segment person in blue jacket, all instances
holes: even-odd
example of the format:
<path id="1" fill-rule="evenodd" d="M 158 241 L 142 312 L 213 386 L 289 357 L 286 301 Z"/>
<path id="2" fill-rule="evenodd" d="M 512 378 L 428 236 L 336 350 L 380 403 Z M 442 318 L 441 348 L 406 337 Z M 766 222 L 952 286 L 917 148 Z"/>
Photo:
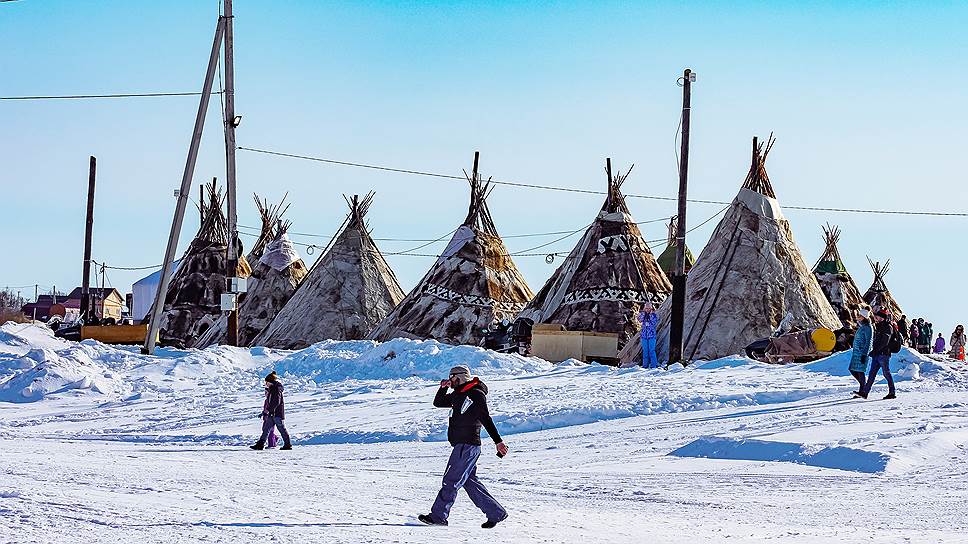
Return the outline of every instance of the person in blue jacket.
<path id="1" fill-rule="evenodd" d="M 870 323 L 870 310 L 866 308 L 861 308 L 858 312 L 857 320 L 858 326 L 853 340 L 851 357 L 848 371 L 859 382 L 859 387 L 855 394 L 859 397 L 865 388 L 868 365 L 868 361 L 872 346 L 873 329 Z"/>
<path id="2" fill-rule="evenodd" d="M 658 317 L 651 302 L 647 302 L 643 303 L 642 310 L 639 315 L 639 319 L 642 325 L 641 332 L 641 343 L 643 355 L 642 364 L 643 368 L 658 368 L 659 364 L 656 353 L 656 343 L 657 337 Z"/>

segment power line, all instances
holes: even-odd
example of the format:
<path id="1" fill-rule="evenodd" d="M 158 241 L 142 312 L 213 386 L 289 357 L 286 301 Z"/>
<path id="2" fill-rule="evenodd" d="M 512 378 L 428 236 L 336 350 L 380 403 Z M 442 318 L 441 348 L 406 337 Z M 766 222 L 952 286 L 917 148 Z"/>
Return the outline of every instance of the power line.
<path id="1" fill-rule="evenodd" d="M 501 239 L 528 238 L 571 234 L 577 231 L 568 230 L 564 231 L 556 231 L 537 233 L 530 233 L 506 235 L 501 235 Z M 373 238 L 374 241 L 403 242 L 432 242 L 440 240 L 438 239 L 422 239 L 400 238 Z M 302 236 L 329 239 L 335 238 L 335 235 L 329 235 L 288 231 L 288 234 L 295 236 Z M 642 225 L 669 220 L 671 216 L 643 221 L 635 222 L 636 225 Z M 240 225 L 238 227 L 244 229 L 261 232 L 261 228 L 247 225 Z M 257 236 L 256 234 L 248 233 L 242 233 L 248 235 Z M 587 228 L 587 224 L 586 226 L 579 230 Z"/>
<path id="2" fill-rule="evenodd" d="M 128 93 L 106 94 L 66 95 L 8 96 L 4 97 L 0 97 L 0 101 L 19 101 L 52 100 L 87 99 L 135 98 L 156 97 L 200 96 L 202 92 L 154 92 L 152 93 Z M 211 93 L 221 95 L 221 91 Z"/>
<path id="3" fill-rule="evenodd" d="M 105 263 L 96 261 L 92 259 L 91 262 L 96 265 L 100 265 L 107 269 L 113 270 L 132 271 L 155 269 L 162 267 L 160 264 L 156 265 L 136 267 L 128 267 L 114 266 L 106 265 Z"/>
<path id="4" fill-rule="evenodd" d="M 239 146 L 239 150 L 263 154 L 325 163 L 330 164 L 444 179 L 459 180 L 466 180 L 466 177 L 418 170 L 396 168 L 370 164 L 345 161 Z M 847 208 L 808 206 L 784 205 L 782 209 L 788 209 L 806 211 L 820 211 L 844 213 L 877 214 L 919 216 L 958 217 L 968 217 L 968 212 L 948 212 Z M 492 184 L 535 189 L 586 194 L 607 195 L 606 191 L 601 191 L 499 180 L 489 180 Z M 624 197 L 666 201 L 676 201 L 678 198 L 656 195 L 647 195 L 626 193 Z M 688 202 L 704 204 L 730 205 L 731 202 L 701 199 L 688 199 Z"/>

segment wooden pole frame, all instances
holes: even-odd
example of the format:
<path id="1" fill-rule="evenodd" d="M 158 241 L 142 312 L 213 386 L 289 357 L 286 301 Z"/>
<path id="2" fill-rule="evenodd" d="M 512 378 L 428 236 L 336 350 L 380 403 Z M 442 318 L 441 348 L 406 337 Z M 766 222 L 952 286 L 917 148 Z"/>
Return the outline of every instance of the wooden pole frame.
<path id="1" fill-rule="evenodd" d="M 217 25 L 196 117 L 193 133 L 177 199 L 176 206 L 162 267 L 160 282 L 151 311 L 148 334 L 143 348 L 143 353 L 153 354 L 156 346 L 156 339 L 160 326 L 160 320 L 172 274 L 172 264 L 184 218 L 185 210 L 189 198 L 199 147 L 211 94 L 219 53 L 224 31 L 224 20 L 220 18 Z"/>
<path id="2" fill-rule="evenodd" d="M 224 51 L 225 85 L 224 133 L 225 139 L 227 195 L 227 227 L 228 235 L 226 269 L 227 287 L 232 289 L 232 278 L 238 277 L 237 218 L 236 150 L 234 92 L 234 64 L 233 13 L 232 0 L 224 0 L 223 18 L 225 35 Z M 227 345 L 238 346 L 238 303 L 229 311 L 227 323 Z"/>
<path id="3" fill-rule="evenodd" d="M 687 194 L 689 143 L 691 103 L 691 83 L 692 73 L 691 69 L 685 69 L 682 77 L 683 85 L 682 128 L 679 173 L 678 213 L 676 221 L 676 250 L 675 269 L 672 279 L 673 291 L 672 296 L 669 353 L 669 364 L 681 362 L 683 349 L 683 338 L 686 286 L 687 277 L 685 270 Z"/>
<path id="4" fill-rule="evenodd" d="M 96 158 L 90 155 L 89 164 L 89 172 L 85 230 L 82 277 L 82 282 L 80 306 L 80 318 L 82 324 L 87 324 L 90 320 L 90 275 L 92 244 L 93 222 L 96 170 Z"/>

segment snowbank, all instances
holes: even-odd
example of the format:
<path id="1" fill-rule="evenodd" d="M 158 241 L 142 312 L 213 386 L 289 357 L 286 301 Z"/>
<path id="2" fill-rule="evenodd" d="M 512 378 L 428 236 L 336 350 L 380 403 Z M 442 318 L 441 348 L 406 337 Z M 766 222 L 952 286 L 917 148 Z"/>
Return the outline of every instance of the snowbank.
<path id="1" fill-rule="evenodd" d="M 111 357 L 104 346 L 92 341 L 85 341 L 60 350 L 46 348 L 32 349 L 16 360 L 22 370 L 0 384 L 0 401 L 11 402 L 33 402 L 41 400 L 49 395 L 64 393 L 77 394 L 87 392 L 102 394 L 111 394 L 122 389 L 122 382 L 119 376 L 107 369 L 101 362 Z"/>
<path id="2" fill-rule="evenodd" d="M 405 440 L 446 440 L 446 413 L 430 405 L 438 382 L 456 364 L 466 364 L 489 384 L 491 414 L 503 434 L 519 434 L 626 418 L 799 402 L 822 397 L 848 398 L 856 383 L 847 374 L 848 353 L 839 354 L 805 365 L 771 365 L 736 356 L 665 370 L 624 369 L 572 361 L 555 365 L 539 359 L 491 352 L 480 348 L 402 339 L 379 343 L 368 341 L 323 341 L 300 351 L 215 346 L 200 350 L 159 349 L 155 356 L 143 356 L 136 347 L 107 346 L 90 340 L 79 343 L 62 341 L 40 326 L 3 326 L 0 341 L 0 402 L 36 403 L 38 413 L 46 411 L 44 399 L 59 398 L 66 407 L 74 397 L 99 401 L 99 424 L 74 434 L 88 438 L 135 441 L 192 441 L 229 444 L 245 443 L 259 428 L 252 423 L 263 401 L 263 375 L 274 368 L 285 382 L 291 430 L 297 443 L 391 442 Z M 968 390 L 968 378 L 942 361 L 935 361 L 905 349 L 892 364 L 902 391 L 923 386 Z"/>
<path id="3" fill-rule="evenodd" d="M 381 343 L 370 341 L 324 341 L 292 354 L 276 363 L 275 368 L 278 373 L 308 378 L 318 383 L 350 379 L 361 380 L 384 380 L 416 377 L 431 380 L 445 378 L 452 367 L 461 364 L 469 366 L 474 374 L 484 376 L 505 376 L 548 371 L 555 367 L 551 363 L 538 359 L 509 354 L 501 354 L 471 346 L 452 346 L 431 340 L 421 341 L 400 338 Z"/>
<path id="4" fill-rule="evenodd" d="M 670 453 L 671 456 L 732 460 L 787 462 L 819 467 L 866 473 L 880 473 L 885 471 L 891 459 L 886 453 L 846 447 L 811 447 L 800 443 L 765 441 L 766 440 L 705 437 L 694 441 Z"/>
<path id="5" fill-rule="evenodd" d="M 31 349 L 38 348 L 60 349 L 68 347 L 71 343 L 55 337 L 53 331 L 46 326 L 29 323 L 25 324 L 10 322 L 0 325 L 0 357 L 4 354 L 13 354 L 22 355 Z"/>

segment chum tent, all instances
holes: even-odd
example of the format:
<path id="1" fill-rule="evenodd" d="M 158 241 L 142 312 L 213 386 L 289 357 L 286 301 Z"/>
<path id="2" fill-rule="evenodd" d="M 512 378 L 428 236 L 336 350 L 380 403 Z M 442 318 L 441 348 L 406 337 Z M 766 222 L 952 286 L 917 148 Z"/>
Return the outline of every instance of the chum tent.
<path id="1" fill-rule="evenodd" d="M 478 173 L 479 154 L 475 153 L 474 166 L 471 176 L 466 176 L 470 186 L 470 201 L 467 216 L 454 233 L 449 243 L 423 278 L 390 315 L 380 323 L 370 335 L 370 339 L 384 341 L 398 337 L 436 340 L 450 344 L 480 344 L 484 336 L 483 331 L 496 321 L 512 319 L 522 311 L 534 295 L 516 267 L 497 231 L 486 201 L 491 188 L 490 181 L 483 182 Z"/>
<path id="2" fill-rule="evenodd" d="M 300 349 L 325 339 L 344 340 L 364 339 L 376 325 L 389 314 L 404 297 L 398 281 L 370 234 L 365 218 L 375 194 L 371 192 L 361 199 L 358 195 L 346 199 L 349 207 L 349 213 L 330 246 L 320 257 L 296 291 L 267 327 L 254 340 L 255 345 L 288 349 Z"/>
<path id="3" fill-rule="evenodd" d="M 669 279 L 675 274 L 677 246 L 676 233 L 677 217 L 672 217 L 667 227 L 668 231 L 667 244 L 663 251 L 656 260 L 659 266 Z M 686 243 L 685 252 L 685 272 L 688 273 L 691 269 L 695 262 L 695 258 Z"/>
<path id="4" fill-rule="evenodd" d="M 208 193 L 207 202 L 199 204 L 204 207 L 204 219 L 197 233 L 181 259 L 177 272 L 173 273 L 165 299 L 164 308 L 160 315 L 159 333 L 162 344 L 181 348 L 191 346 L 221 316 L 221 295 L 226 289 L 226 280 L 228 235 L 226 222 L 222 207 L 224 198 L 213 182 L 207 185 Z M 237 277 L 247 278 L 251 271 L 242 253 L 241 243 L 236 239 L 238 255 Z"/>
<path id="5" fill-rule="evenodd" d="M 822 227 L 825 245 L 825 251 L 815 266 L 813 272 L 818 281 L 825 296 L 837 312 L 845 326 L 852 326 L 852 316 L 864 303 L 859 289 L 843 263 L 837 246 L 841 233 L 839 227 L 828 224 Z"/>
<path id="6" fill-rule="evenodd" d="M 883 265 L 879 262 L 873 261 L 868 257 L 868 261 L 874 274 L 874 278 L 872 284 L 863 296 L 864 301 L 873 308 L 880 308 L 887 309 L 892 315 L 893 319 L 900 319 L 903 312 L 887 287 L 884 279 L 890 268 L 890 260 L 885 261 Z"/>
<path id="7" fill-rule="evenodd" d="M 238 346 L 248 346 L 265 329 L 291 298 L 309 271 L 287 235 L 291 223 L 282 221 L 281 216 L 285 211 L 284 207 L 259 206 L 260 213 L 267 213 L 272 221 L 264 222 L 264 237 L 269 241 L 256 253 L 251 251 L 249 255 L 259 254 L 258 260 L 252 262 L 253 270 L 247 281 L 246 292 L 241 294 L 237 312 Z M 228 314 L 226 311 L 195 343 L 195 348 L 228 342 Z"/>
<path id="8" fill-rule="evenodd" d="M 764 164 L 774 142 L 772 136 L 766 145 L 753 139 L 752 164 L 742 186 L 689 273 L 686 288 L 683 339 L 683 361 L 714 359 L 741 353 L 751 342 L 770 336 L 782 321 L 794 330 L 824 327 L 834 330 L 840 328 L 840 321 L 804 260 L 788 223 L 782 213 Z M 659 361 L 668 361 L 671 297 L 659 309 L 660 320 L 657 343 Z M 624 365 L 641 359 L 641 342 L 629 342 L 620 357 Z"/>
<path id="9" fill-rule="evenodd" d="M 277 205 L 270 204 L 267 199 L 261 199 L 254 192 L 253 196 L 260 220 L 260 232 L 245 258 L 247 262 L 254 267 L 261 257 L 266 246 L 270 242 L 275 238 L 278 233 L 281 218 L 287 210 L 289 205 L 285 203 L 288 196 L 288 192 L 283 198 L 281 202 Z"/>
<path id="10" fill-rule="evenodd" d="M 567 330 L 618 334 L 620 348 L 642 328 L 638 318 L 641 305 L 647 301 L 658 307 L 672 290 L 671 284 L 661 269 L 628 209 L 621 188 L 632 168 L 628 172 L 612 174 L 611 161 L 606 159 L 607 191 L 604 204 L 577 244 L 520 315 L 537 323 L 551 323 L 563 325 Z"/>

